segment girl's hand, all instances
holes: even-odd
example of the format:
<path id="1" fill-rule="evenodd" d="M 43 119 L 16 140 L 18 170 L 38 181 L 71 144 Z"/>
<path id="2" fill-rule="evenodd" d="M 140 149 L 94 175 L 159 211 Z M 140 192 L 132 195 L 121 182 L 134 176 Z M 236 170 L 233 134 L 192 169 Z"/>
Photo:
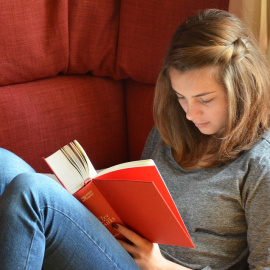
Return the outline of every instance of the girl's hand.
<path id="1" fill-rule="evenodd" d="M 151 243 L 151 242 L 135 233 L 124 226 L 119 224 L 113 224 L 112 227 L 120 233 L 130 241 L 130 243 L 122 240 L 117 240 L 123 247 L 133 258 L 142 270 L 149 270 L 168 269 L 172 269 L 170 270 L 176 269 L 180 270 L 181 269 L 189 269 L 171 262 L 165 259 L 162 255 L 159 248 L 158 244 Z"/>

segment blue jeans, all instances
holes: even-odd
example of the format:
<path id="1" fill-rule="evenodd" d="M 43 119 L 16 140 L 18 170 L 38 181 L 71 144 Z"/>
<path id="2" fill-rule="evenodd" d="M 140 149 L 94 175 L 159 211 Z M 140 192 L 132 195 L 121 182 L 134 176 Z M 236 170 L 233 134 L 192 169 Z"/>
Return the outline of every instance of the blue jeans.
<path id="1" fill-rule="evenodd" d="M 74 269 L 78 270 L 83 269 L 120 269 L 127 270 L 140 269 L 131 257 L 99 221 L 80 203 L 59 184 L 44 175 L 38 174 L 27 164 L 17 156 L 6 150 L 0 148 L 0 259 L 1 269 L 50 269 Z"/>

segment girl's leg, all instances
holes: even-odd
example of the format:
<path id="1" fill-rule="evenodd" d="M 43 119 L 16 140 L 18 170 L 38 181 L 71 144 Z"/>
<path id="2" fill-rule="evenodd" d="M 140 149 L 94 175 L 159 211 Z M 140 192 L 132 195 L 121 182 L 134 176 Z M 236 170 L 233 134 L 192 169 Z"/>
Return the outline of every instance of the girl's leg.
<path id="1" fill-rule="evenodd" d="M 0 148 L 0 196 L 4 191 L 6 187 L 16 175 L 26 172 L 34 172 L 34 170 L 25 162 L 17 156 L 9 151 L 2 148 Z"/>
<path id="2" fill-rule="evenodd" d="M 0 256 L 1 268 L 10 270 L 17 269 L 31 269 L 35 270 L 43 268 L 52 270 L 69 269 L 122 269 L 126 270 L 133 269 L 140 269 L 130 256 L 99 221 L 79 202 L 61 186 L 57 183 L 45 176 L 34 173 L 25 173 L 17 176 L 6 188 L 0 199 Z"/>

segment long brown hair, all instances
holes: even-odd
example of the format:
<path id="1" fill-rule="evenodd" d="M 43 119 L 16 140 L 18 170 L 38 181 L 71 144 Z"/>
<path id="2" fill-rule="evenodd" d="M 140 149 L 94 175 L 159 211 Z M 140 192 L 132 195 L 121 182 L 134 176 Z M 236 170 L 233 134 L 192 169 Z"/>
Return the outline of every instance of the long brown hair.
<path id="1" fill-rule="evenodd" d="M 270 121 L 270 76 L 268 63 L 251 31 L 235 16 L 225 11 L 211 9 L 202 11 L 186 20 L 176 31 L 169 46 L 157 81 L 154 102 L 154 117 L 156 125 L 166 143 L 171 147 L 178 158 L 178 162 L 186 166 L 193 166 L 205 156 L 212 157 L 205 160 L 205 167 L 220 166 L 238 157 L 240 153 L 251 148 L 262 136 L 269 127 Z M 221 137 L 210 136 L 202 134 L 192 123 L 186 119 L 185 114 L 172 90 L 169 74 L 169 71 L 172 67 L 181 72 L 202 68 L 209 66 L 216 66 L 219 75 L 218 82 L 222 84 L 226 90 L 228 106 L 228 120 L 227 125 Z"/>

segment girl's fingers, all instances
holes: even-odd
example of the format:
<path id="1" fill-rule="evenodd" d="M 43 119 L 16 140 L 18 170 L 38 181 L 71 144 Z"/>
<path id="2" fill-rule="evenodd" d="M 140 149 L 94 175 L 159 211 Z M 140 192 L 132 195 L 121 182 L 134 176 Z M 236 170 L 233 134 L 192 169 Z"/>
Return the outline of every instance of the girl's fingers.
<path id="1" fill-rule="evenodd" d="M 112 223 L 113 228 L 116 230 L 130 241 L 137 246 L 138 246 L 142 245 L 145 240 L 145 239 L 140 236 L 131 230 L 122 225 L 114 223 L 113 225 Z"/>
<path id="2" fill-rule="evenodd" d="M 132 255 L 133 258 L 134 256 L 134 255 L 136 252 L 136 246 L 133 245 L 126 242 L 122 240 L 117 240 L 126 251 Z"/>

